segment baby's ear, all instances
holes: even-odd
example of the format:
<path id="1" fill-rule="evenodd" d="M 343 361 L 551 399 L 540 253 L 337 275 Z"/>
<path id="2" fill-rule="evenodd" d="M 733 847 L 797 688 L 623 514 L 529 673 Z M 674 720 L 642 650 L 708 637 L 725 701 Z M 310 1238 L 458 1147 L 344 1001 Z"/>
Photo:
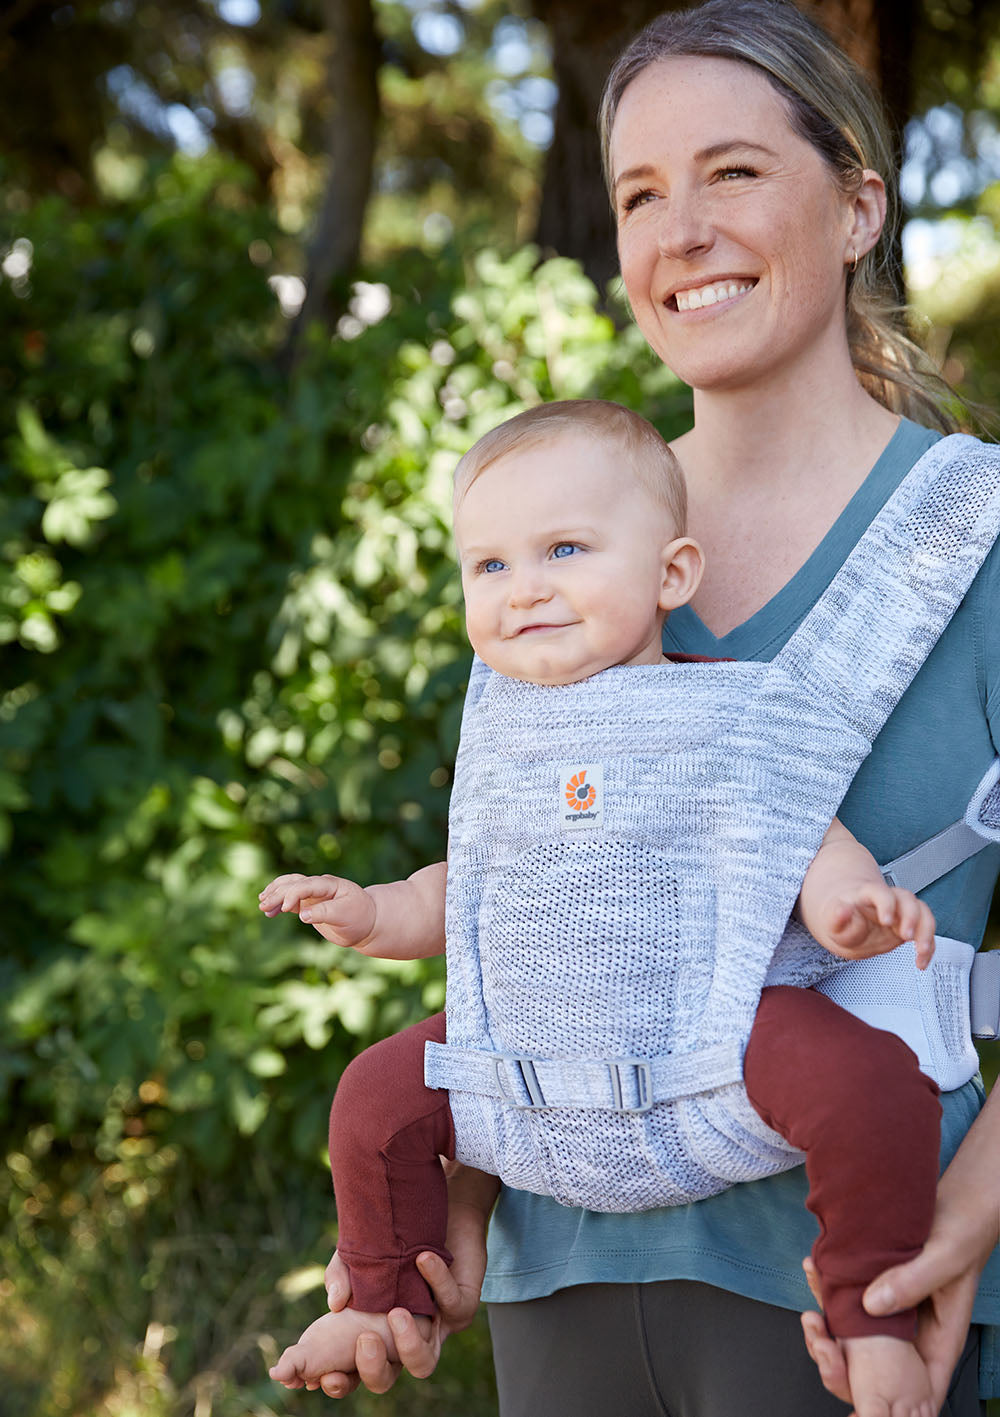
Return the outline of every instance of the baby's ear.
<path id="1" fill-rule="evenodd" d="M 704 571 L 704 555 L 698 543 L 691 538 L 681 537 L 671 541 L 664 547 L 662 561 L 662 579 L 659 606 L 668 613 L 690 601 L 696 592 Z"/>

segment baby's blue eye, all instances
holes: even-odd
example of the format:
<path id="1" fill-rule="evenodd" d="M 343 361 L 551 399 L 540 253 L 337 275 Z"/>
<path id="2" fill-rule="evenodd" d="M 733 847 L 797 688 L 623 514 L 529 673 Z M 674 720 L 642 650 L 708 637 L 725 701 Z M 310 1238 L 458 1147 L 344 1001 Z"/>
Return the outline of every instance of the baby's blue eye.
<path id="1" fill-rule="evenodd" d="M 552 554 L 554 558 L 563 558 L 574 555 L 580 548 L 574 543 L 560 543 L 554 547 Z"/>
<path id="2" fill-rule="evenodd" d="M 506 565 L 501 560 L 494 558 L 483 563 L 483 570 L 487 573 L 491 573 L 503 570 Z"/>

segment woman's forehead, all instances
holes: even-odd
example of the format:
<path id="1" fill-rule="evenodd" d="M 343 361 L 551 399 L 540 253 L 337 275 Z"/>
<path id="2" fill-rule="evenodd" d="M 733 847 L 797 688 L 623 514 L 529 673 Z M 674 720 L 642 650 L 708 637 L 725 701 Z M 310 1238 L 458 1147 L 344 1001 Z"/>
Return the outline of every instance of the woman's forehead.
<path id="1" fill-rule="evenodd" d="M 684 55 L 659 58 L 642 70 L 624 90 L 616 111 L 610 142 L 613 176 L 619 163 L 615 160 L 625 146 L 675 137 L 709 146 L 748 137 L 747 124 L 762 125 L 778 133 L 793 134 L 786 103 L 768 75 L 755 65 L 730 58 Z"/>

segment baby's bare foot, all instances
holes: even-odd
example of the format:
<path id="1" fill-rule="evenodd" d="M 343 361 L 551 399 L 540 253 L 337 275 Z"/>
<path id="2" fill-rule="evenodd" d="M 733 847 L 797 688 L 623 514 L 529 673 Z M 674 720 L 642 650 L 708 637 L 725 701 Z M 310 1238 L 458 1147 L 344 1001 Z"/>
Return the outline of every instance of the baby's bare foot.
<path id="1" fill-rule="evenodd" d="M 286 1348 L 274 1366 L 269 1369 L 269 1377 L 291 1389 L 304 1386 L 316 1388 L 324 1375 L 335 1372 L 352 1373 L 356 1371 L 355 1349 L 358 1337 L 363 1333 L 373 1332 L 383 1339 L 390 1362 L 398 1361 L 394 1340 L 385 1314 L 370 1314 L 348 1308 L 334 1313 L 326 1313 L 309 1325 L 296 1344 Z M 432 1320 L 427 1316 L 413 1316 L 424 1338 L 430 1335 Z"/>
<path id="2" fill-rule="evenodd" d="M 875 1335 L 842 1339 L 847 1362 L 850 1388 L 857 1417 L 936 1417 L 937 1410 L 933 1401 L 927 1368 L 913 1344 L 894 1337 Z"/>

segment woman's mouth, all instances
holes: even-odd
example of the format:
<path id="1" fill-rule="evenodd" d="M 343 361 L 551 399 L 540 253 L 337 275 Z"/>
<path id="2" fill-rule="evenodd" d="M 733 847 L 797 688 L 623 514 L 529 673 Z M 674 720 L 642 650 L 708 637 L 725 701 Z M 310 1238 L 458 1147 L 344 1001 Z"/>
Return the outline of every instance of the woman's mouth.
<path id="1" fill-rule="evenodd" d="M 668 309 L 683 312 L 708 307 L 747 293 L 756 285 L 756 279 L 744 279 L 735 280 L 723 280 L 707 283 L 701 286 L 678 291 L 669 297 L 665 303 Z"/>

